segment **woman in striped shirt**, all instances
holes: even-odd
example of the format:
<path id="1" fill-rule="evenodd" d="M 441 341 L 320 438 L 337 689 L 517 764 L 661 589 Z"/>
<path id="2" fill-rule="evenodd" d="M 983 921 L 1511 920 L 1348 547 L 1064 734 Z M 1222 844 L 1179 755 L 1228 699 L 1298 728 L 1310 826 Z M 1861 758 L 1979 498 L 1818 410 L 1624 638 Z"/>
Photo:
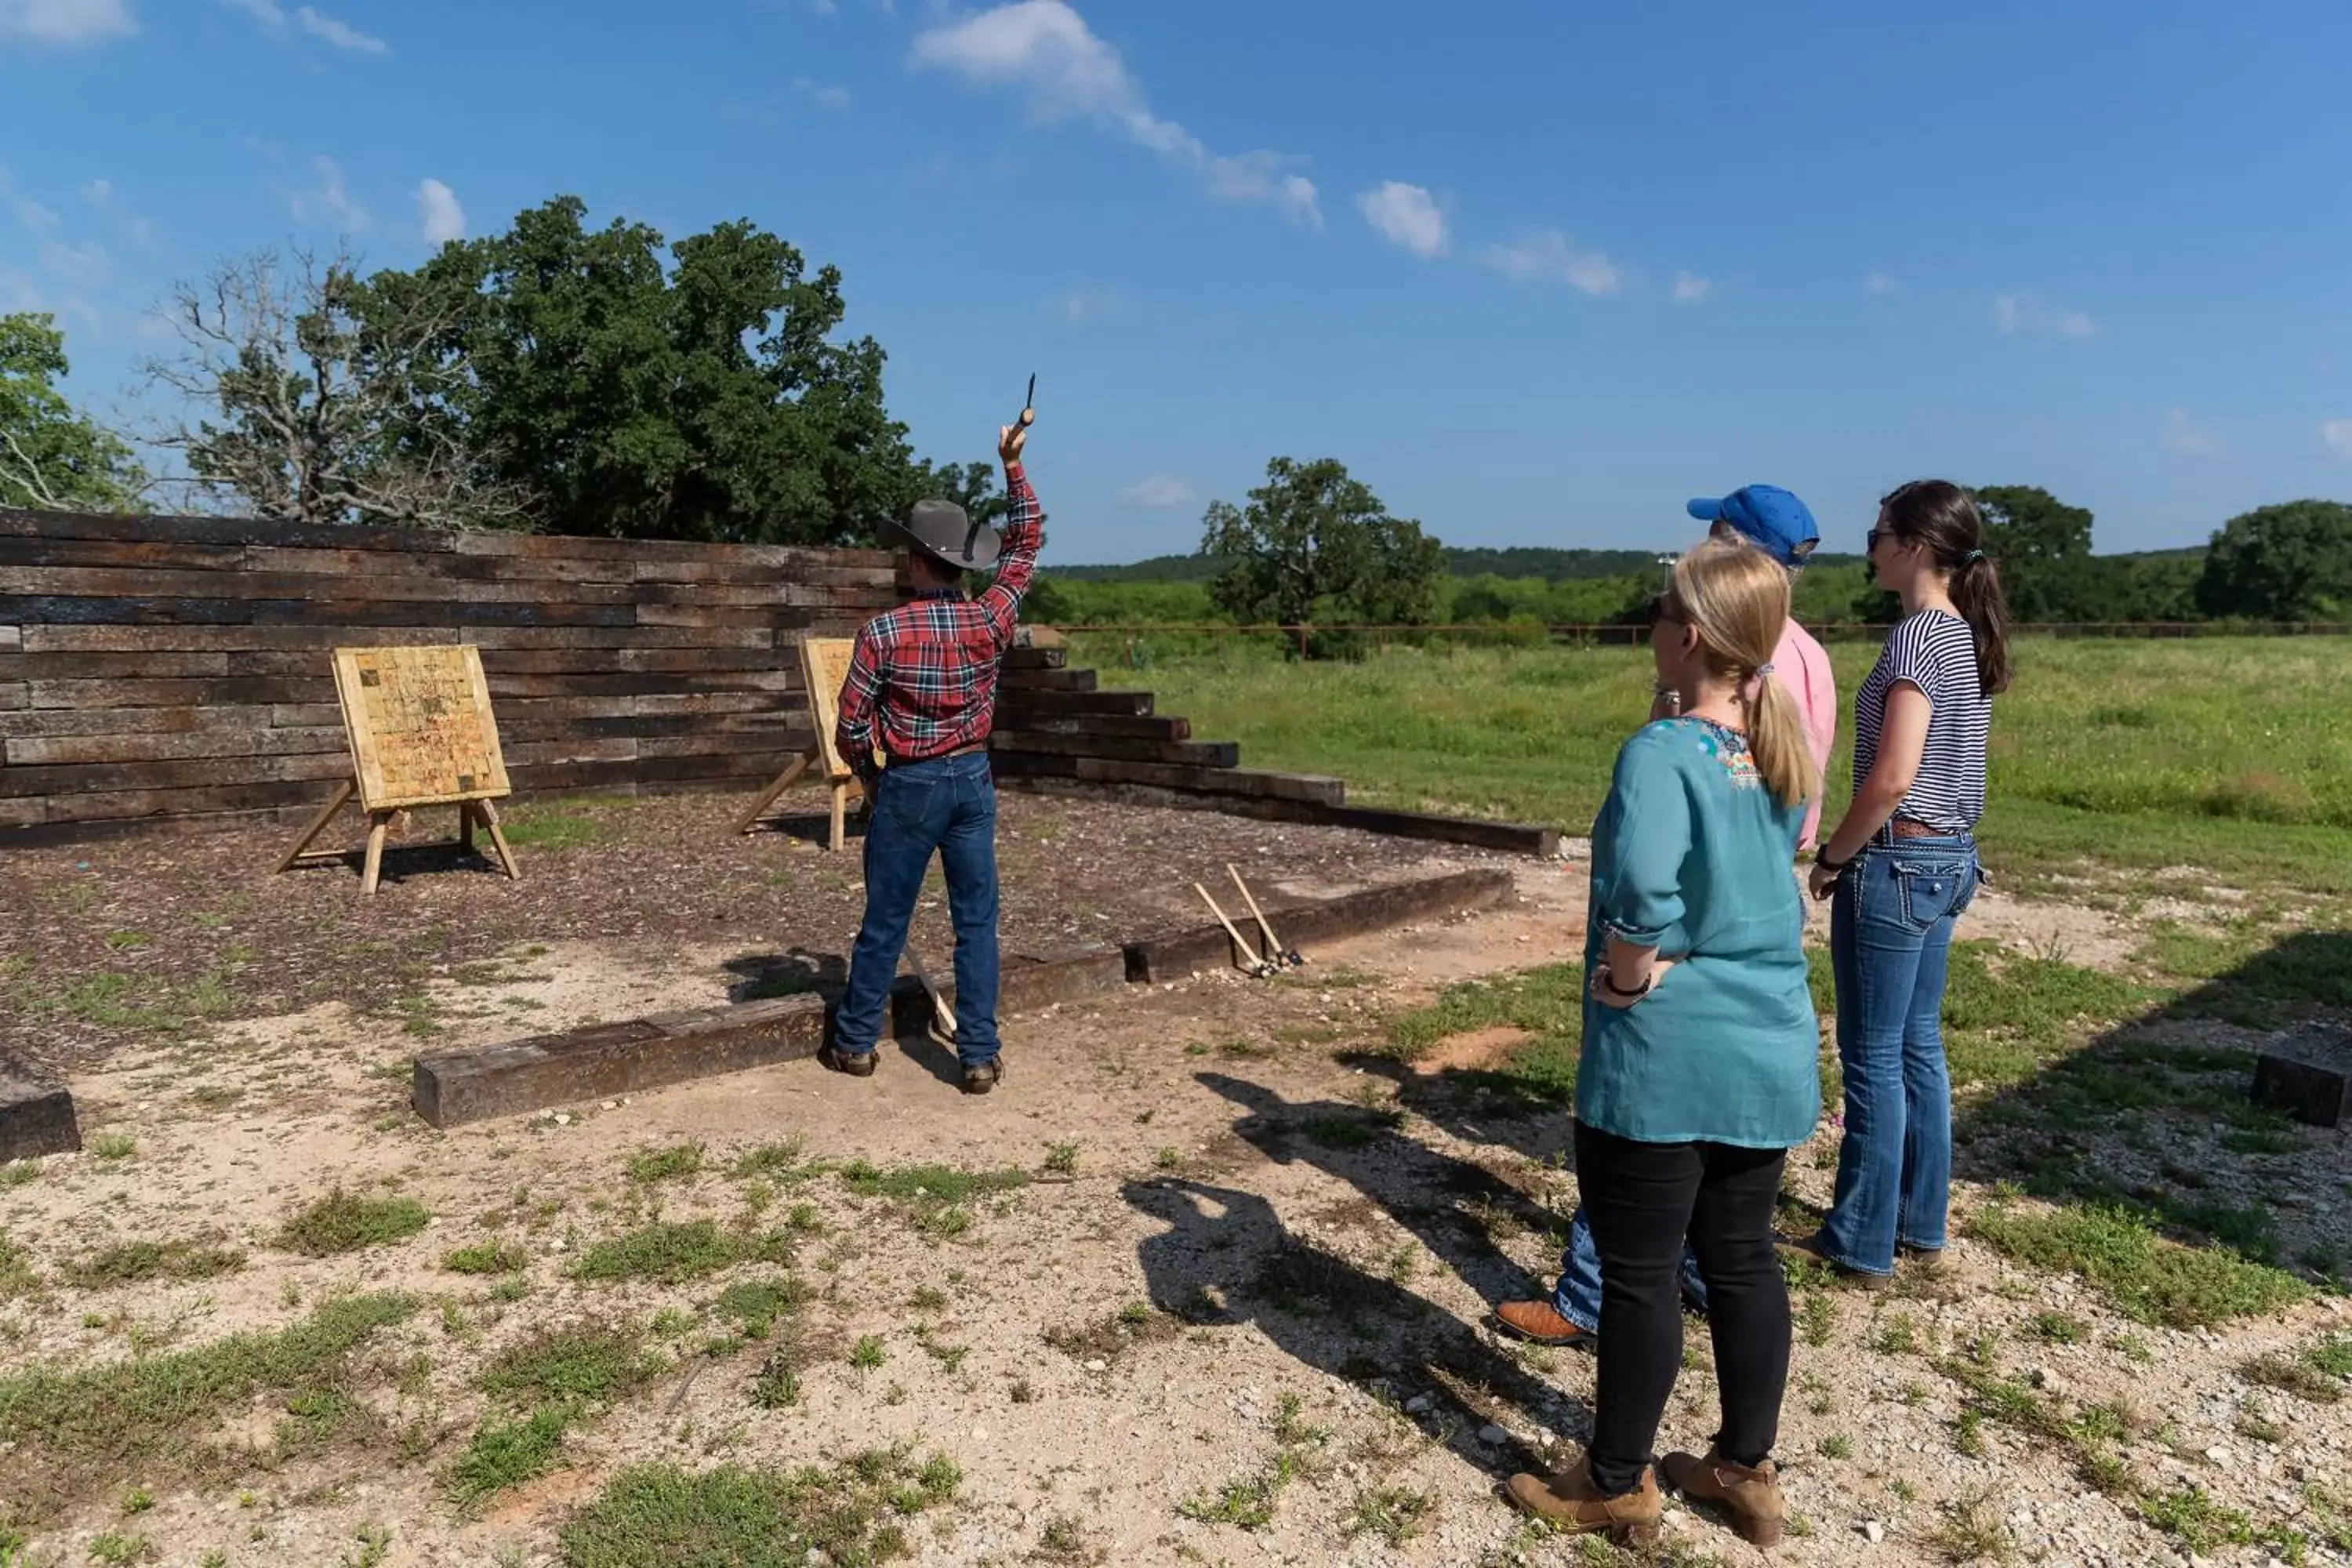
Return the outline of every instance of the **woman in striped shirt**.
<path id="1" fill-rule="evenodd" d="M 1815 899 L 1832 897 L 1831 944 L 1837 995 L 1836 1034 L 1844 1079 L 1844 1124 L 1832 1205 L 1819 1232 L 1798 1246 L 1844 1273 L 1874 1281 L 1892 1278 L 1899 1250 L 1931 1263 L 1945 1246 L 1951 1153 L 1949 1084 L 1939 1026 L 1951 932 L 1982 878 L 1973 833 L 1984 807 L 1991 698 L 2010 685 L 2006 610 L 1996 565 L 1985 552 L 1982 521 L 1967 490 L 1941 479 L 1908 483 L 1885 497 L 1866 548 L 1877 584 L 1899 595 L 1904 612 L 1856 698 L 1853 803 L 1817 855 L 1810 884 Z"/>

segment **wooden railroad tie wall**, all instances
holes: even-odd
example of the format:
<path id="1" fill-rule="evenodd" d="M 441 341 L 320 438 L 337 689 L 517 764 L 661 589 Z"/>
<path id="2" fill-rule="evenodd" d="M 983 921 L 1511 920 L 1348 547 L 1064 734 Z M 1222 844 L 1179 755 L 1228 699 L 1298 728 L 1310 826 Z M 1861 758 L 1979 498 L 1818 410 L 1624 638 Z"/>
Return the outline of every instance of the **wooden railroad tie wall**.
<path id="1" fill-rule="evenodd" d="M 755 791 L 812 741 L 795 646 L 804 632 L 843 637 L 902 597 L 888 552 L 283 525 L 223 519 L 89 517 L 0 510 L 0 844 L 85 836 L 120 826 L 299 822 L 352 773 L 330 662 L 336 645 L 469 643 L 479 647 L 516 794 L 586 790 L 624 794 L 691 788 Z"/>

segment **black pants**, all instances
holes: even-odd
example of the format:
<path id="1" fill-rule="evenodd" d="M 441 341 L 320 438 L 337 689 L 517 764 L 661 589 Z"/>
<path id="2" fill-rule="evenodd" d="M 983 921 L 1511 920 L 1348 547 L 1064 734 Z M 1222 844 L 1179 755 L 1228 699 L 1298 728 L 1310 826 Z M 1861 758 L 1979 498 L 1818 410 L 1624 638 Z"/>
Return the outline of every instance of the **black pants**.
<path id="1" fill-rule="evenodd" d="M 1599 1248 L 1602 1283 L 1593 1437 L 1588 1452 L 1593 1481 L 1605 1496 L 1631 1492 L 1652 1458 L 1657 1428 L 1680 1367 L 1683 1332 L 1676 1275 L 1686 1236 L 1706 1289 L 1721 1411 L 1717 1449 L 1735 1464 L 1754 1465 L 1768 1458 L 1775 1441 L 1791 1351 L 1788 1293 L 1773 1246 L 1772 1221 L 1786 1152 L 1703 1142 L 1652 1143 L 1625 1140 L 1579 1123 L 1574 1137 L 1580 1192 Z"/>

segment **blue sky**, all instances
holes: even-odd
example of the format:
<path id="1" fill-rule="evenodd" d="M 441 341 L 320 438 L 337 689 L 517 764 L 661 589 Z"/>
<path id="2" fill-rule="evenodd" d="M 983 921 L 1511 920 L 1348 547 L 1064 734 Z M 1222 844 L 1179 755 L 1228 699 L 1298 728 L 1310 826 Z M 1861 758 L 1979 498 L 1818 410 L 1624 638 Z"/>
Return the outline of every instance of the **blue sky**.
<path id="1" fill-rule="evenodd" d="M 1833 548 L 1856 547 L 1880 492 L 1910 477 L 2042 485 L 2095 511 L 2102 550 L 2190 543 L 2252 505 L 2352 492 L 2352 142 L 2339 107 L 2352 12 L 2341 0 L 1970 5 L 1584 4 L 1038 0 L 977 9 L 915 0 L 686 0 L 680 5 L 354 0 L 0 0 L 0 308 L 58 311 L 85 399 L 112 405 L 162 332 L 144 313 L 173 280 L 256 246 L 349 242 L 373 264 L 415 265 L 441 234 L 492 231 L 558 192 L 679 236 L 746 216 L 844 271 L 851 325 L 890 351 L 889 403 L 932 456 L 978 458 L 1038 372 L 1034 468 L 1052 518 L 1049 561 L 1122 560 L 1195 546 L 1206 500 L 1241 498 L 1273 454 L 1339 457 L 1390 505 L 1454 544 L 1677 543 L 1685 498 L 1769 479 L 1807 497 Z"/>

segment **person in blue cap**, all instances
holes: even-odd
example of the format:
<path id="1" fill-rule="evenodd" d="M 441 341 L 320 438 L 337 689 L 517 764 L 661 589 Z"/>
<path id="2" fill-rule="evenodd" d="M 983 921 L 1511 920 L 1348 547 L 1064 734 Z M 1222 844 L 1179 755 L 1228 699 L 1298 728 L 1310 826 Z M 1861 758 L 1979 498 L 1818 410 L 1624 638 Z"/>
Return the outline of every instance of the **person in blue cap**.
<path id="1" fill-rule="evenodd" d="M 1496 1323 L 1517 1337 L 1553 1345 L 1589 1343 L 1597 1336 L 1601 1293 L 1600 1255 L 1581 1205 L 1573 1215 L 1555 1288 L 1549 1299 L 1504 1301 L 1496 1310 Z M 1691 516 L 1710 524 L 1709 538 L 1740 540 L 1760 550 L 1793 574 L 1801 571 L 1821 538 L 1815 519 L 1800 498 L 1781 487 L 1753 483 L 1719 499 L 1692 500 L 1685 508 Z M 1820 643 L 1790 616 L 1775 651 L 1769 678 L 1782 685 L 1795 703 L 1817 771 L 1824 772 L 1836 738 L 1837 698 L 1830 659 Z M 1685 1252 L 1680 1277 L 1685 1300 L 1696 1312 L 1706 1311 L 1706 1293 L 1694 1258 Z M 1809 801 L 1797 848 L 1801 854 L 1813 847 L 1821 817 L 1821 791 L 1817 788 Z M 1649 716 L 1652 721 L 1673 716 L 1679 709 L 1678 694 L 1659 690 Z"/>

